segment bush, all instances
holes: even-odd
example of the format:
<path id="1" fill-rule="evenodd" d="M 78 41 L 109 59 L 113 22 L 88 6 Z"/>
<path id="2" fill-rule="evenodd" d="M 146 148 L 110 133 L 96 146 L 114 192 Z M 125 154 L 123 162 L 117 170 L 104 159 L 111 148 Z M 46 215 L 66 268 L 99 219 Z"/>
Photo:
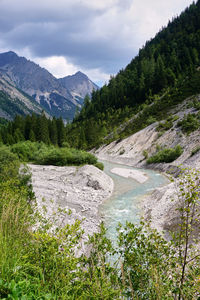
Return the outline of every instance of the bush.
<path id="1" fill-rule="evenodd" d="M 74 149 L 66 148 L 52 148 L 54 149 L 49 149 L 49 151 L 43 152 L 38 153 L 38 157 L 34 161 L 39 164 L 50 165 L 62 166 L 71 165 L 78 165 L 91 164 L 95 165 L 97 162 L 97 158 L 93 155 L 84 151 Z"/>
<path id="2" fill-rule="evenodd" d="M 191 156 L 195 155 L 196 153 L 200 151 L 200 146 L 195 147 L 193 150 L 192 148 Z"/>
<path id="3" fill-rule="evenodd" d="M 200 109 L 200 100 L 199 99 L 195 99 L 193 102 L 193 107 L 198 110 Z"/>
<path id="4" fill-rule="evenodd" d="M 169 130 L 171 127 L 172 129 L 173 123 L 171 120 L 169 121 L 166 120 L 166 121 L 162 123 L 160 122 L 156 128 L 157 131 Z"/>
<path id="5" fill-rule="evenodd" d="M 49 147 L 43 143 L 27 141 L 24 142 L 20 142 L 13 145 L 10 148 L 13 153 L 17 154 L 18 158 L 22 161 L 25 162 L 34 161 L 38 153 L 38 151 L 42 151 L 42 152 L 50 148 Z M 53 147 L 52 145 L 51 147 Z"/>
<path id="6" fill-rule="evenodd" d="M 10 149 L 13 153 L 17 155 L 20 160 L 24 162 L 31 162 L 39 164 L 50 165 L 63 166 L 68 165 L 72 165 L 97 164 L 97 158 L 93 155 L 85 151 L 79 150 L 73 148 L 63 147 L 61 148 L 51 145 L 50 146 L 43 143 L 26 141 L 27 142 L 20 142 L 11 146 Z"/>
<path id="7" fill-rule="evenodd" d="M 177 125 L 181 127 L 181 128 L 185 133 L 189 134 L 194 131 L 198 129 L 200 125 L 200 121 L 197 118 L 195 114 L 187 114 L 189 115 L 185 115 L 183 119 L 180 121 L 179 121 Z"/>
<path id="8" fill-rule="evenodd" d="M 155 117 L 151 116 L 147 118 L 149 119 L 146 120 L 146 124 L 147 126 L 153 124 L 151 123 L 155 123 L 157 120 Z"/>
<path id="9" fill-rule="evenodd" d="M 154 155 L 149 158 L 148 158 L 147 162 L 148 164 L 153 163 L 161 163 L 163 162 L 167 163 L 171 162 L 175 160 L 183 153 L 183 149 L 182 148 L 180 145 L 178 145 L 174 148 L 166 148 L 159 151 Z"/>
<path id="10" fill-rule="evenodd" d="M 98 161 L 95 165 L 95 167 L 96 167 L 103 171 L 104 170 L 104 166 L 103 163 L 99 162 Z"/>
<path id="11" fill-rule="evenodd" d="M 0 181 L 4 181 L 12 178 L 17 176 L 20 164 L 17 155 L 14 154 L 5 146 L 1 147 L 0 148 Z"/>
<path id="12" fill-rule="evenodd" d="M 145 159 L 148 159 L 148 151 L 147 150 L 143 150 L 143 152 L 142 153 Z"/>

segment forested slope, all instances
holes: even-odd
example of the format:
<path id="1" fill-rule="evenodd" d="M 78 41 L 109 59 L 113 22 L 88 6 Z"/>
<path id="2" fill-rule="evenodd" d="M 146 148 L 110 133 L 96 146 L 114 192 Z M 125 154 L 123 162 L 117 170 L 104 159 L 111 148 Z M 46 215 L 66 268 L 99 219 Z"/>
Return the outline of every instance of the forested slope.
<path id="1" fill-rule="evenodd" d="M 153 115 L 154 118 L 160 120 L 164 111 L 171 105 L 176 102 L 184 100 L 187 96 L 198 93 L 199 79 L 198 71 L 200 56 L 200 0 L 188 8 L 178 17 L 169 22 L 168 26 L 162 30 L 140 50 L 138 54 L 125 69 L 120 71 L 116 76 L 111 78 L 108 84 L 104 85 L 101 89 L 94 92 L 91 99 L 86 98 L 84 106 L 80 114 L 76 116 L 72 125 L 68 127 L 68 138 L 75 147 L 88 148 L 101 144 L 104 138 L 108 133 L 113 132 L 115 139 L 119 137 L 118 133 L 116 129 L 119 125 L 143 109 L 144 105 L 151 105 L 157 101 L 162 108 L 162 112 L 160 116 Z M 126 131 L 123 137 L 136 131 L 132 128 L 129 132 Z M 144 123 L 138 130 L 144 127 Z M 192 86 L 189 85 L 192 81 Z"/>

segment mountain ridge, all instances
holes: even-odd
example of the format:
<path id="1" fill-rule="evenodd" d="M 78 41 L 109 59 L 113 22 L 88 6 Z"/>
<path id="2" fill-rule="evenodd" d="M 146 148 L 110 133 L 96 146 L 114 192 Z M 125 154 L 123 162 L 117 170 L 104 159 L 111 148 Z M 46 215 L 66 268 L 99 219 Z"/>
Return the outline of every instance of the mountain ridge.
<path id="1" fill-rule="evenodd" d="M 77 105 L 80 109 L 86 94 L 91 94 L 93 89 L 99 88 L 84 74 L 79 71 L 75 75 L 64 77 L 64 85 L 62 79 L 58 79 L 52 75 L 49 71 L 35 63 L 23 57 L 18 56 L 14 51 L 10 51 L 0 54 L 0 73 L 5 76 L 6 76 L 12 81 L 15 86 L 33 98 L 34 98 L 37 103 L 52 116 L 61 117 L 65 119 L 73 119 Z M 67 86 L 66 80 L 70 79 L 72 91 Z M 81 82 L 80 79 L 80 73 L 81 75 Z"/>

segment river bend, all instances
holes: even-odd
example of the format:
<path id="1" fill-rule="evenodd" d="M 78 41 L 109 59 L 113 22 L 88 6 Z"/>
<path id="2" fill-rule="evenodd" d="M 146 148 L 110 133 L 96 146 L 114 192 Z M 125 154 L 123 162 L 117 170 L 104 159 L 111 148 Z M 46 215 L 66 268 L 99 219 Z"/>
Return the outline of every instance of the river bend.
<path id="1" fill-rule="evenodd" d="M 138 169 L 127 166 L 106 161 L 101 161 L 104 165 L 104 172 L 112 178 L 114 182 L 114 190 L 112 196 L 101 204 L 99 208 L 99 213 L 103 218 L 105 225 L 107 229 L 107 233 L 108 237 L 112 240 L 116 240 L 116 228 L 119 223 L 125 225 L 126 221 L 134 223 L 138 223 L 141 215 L 140 204 L 141 201 L 144 196 L 145 195 L 153 190 L 158 187 L 166 184 L 170 181 L 163 175 L 158 172 L 152 170 L 146 169 L 140 169 L 148 178 L 144 183 L 140 183 L 135 180 L 131 178 L 126 178 L 112 173 L 111 171 L 115 168 L 138 170 Z"/>

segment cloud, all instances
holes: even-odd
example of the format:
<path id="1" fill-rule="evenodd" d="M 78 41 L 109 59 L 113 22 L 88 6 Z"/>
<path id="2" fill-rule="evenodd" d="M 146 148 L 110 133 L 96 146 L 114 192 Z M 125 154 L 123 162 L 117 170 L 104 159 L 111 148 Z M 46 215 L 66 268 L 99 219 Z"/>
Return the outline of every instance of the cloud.
<path id="1" fill-rule="evenodd" d="M 93 1 L 89 0 L 36 0 L 32 1 L 22 0 L 0 0 L 0 49 L 6 49 L 15 51 L 20 54 L 28 53 L 28 58 L 36 59 L 46 66 L 49 71 L 53 71 L 55 75 L 63 74 L 64 70 L 72 71 L 77 69 L 86 70 L 95 77 L 100 76 L 99 80 L 104 77 L 106 81 L 110 73 L 114 74 L 126 65 L 137 53 L 139 48 L 143 46 L 146 40 L 154 36 L 163 25 L 167 25 L 169 19 L 178 14 L 187 6 L 193 2 L 192 0 L 170 0 L 166 1 L 154 0 L 97 0 Z"/>

